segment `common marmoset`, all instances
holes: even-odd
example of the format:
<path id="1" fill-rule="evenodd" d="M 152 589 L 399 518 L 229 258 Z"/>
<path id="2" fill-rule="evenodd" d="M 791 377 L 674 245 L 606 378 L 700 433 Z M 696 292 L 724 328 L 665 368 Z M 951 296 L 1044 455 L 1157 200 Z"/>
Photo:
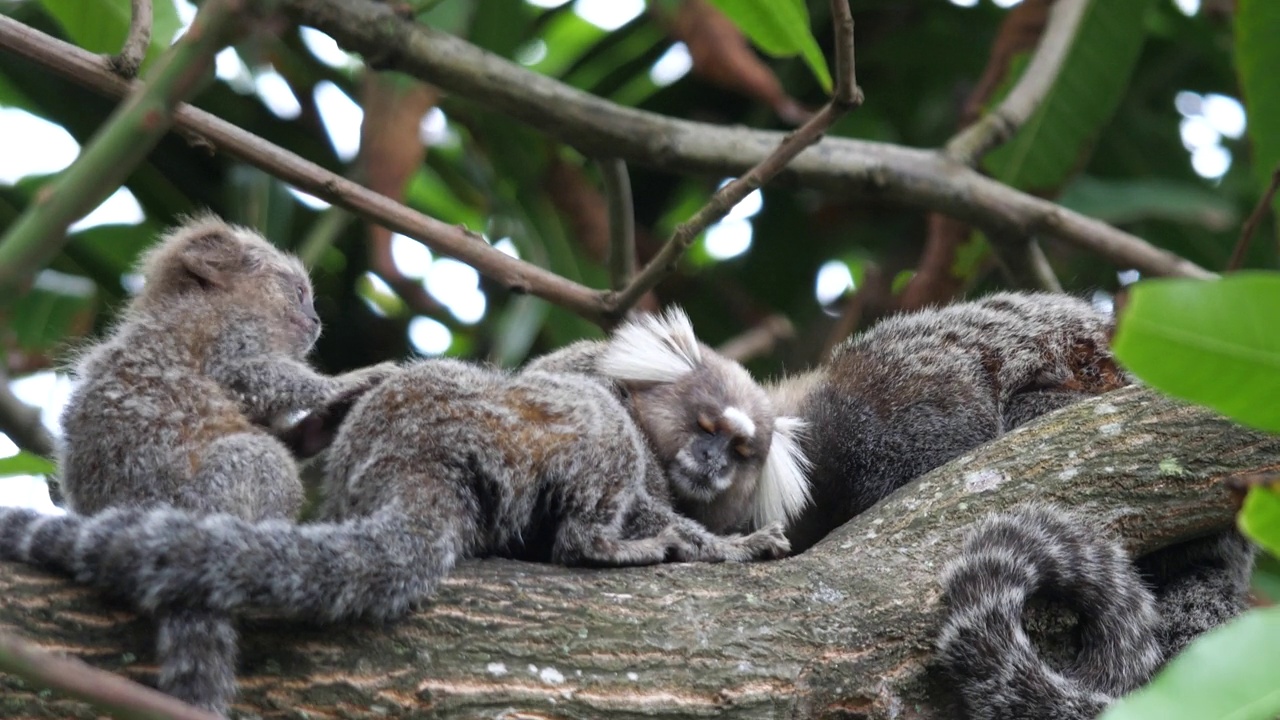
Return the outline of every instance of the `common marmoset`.
<path id="1" fill-rule="evenodd" d="M 403 367 L 355 401 L 337 430 L 327 466 L 325 522 L 300 526 L 284 520 L 249 521 L 231 514 L 206 515 L 173 508 L 112 508 L 94 516 L 41 517 L 24 509 L 0 508 L 0 557 L 56 568 L 125 599 L 143 611 L 180 614 L 190 609 L 232 614 L 250 609 L 321 621 L 360 617 L 392 618 L 431 596 L 440 580 L 460 558 L 493 555 L 579 565 L 644 565 L 670 560 L 739 561 L 782 556 L 790 548 L 778 523 L 746 535 L 720 537 L 675 511 L 660 493 L 670 484 L 640 428 L 607 379 L 570 372 L 523 371 L 515 374 L 453 360 L 431 360 Z M 626 328 L 617 335 L 658 347 L 676 342 L 667 323 L 643 321 L 628 327 L 652 335 L 645 341 Z M 198 627 L 189 632 L 196 653 L 218 649 L 200 641 Z M 769 438 L 757 437 L 761 450 L 779 451 Z M 204 662 L 177 652 L 167 662 Z"/>
<path id="2" fill-rule="evenodd" d="M 304 495 L 293 456 L 265 427 L 282 415 L 319 406 L 335 394 L 376 378 L 379 372 L 362 371 L 337 379 L 318 374 L 303 361 L 321 332 L 308 275 L 299 261 L 277 249 L 254 232 L 204 214 L 172 230 L 144 255 L 139 268 L 145 283 L 105 339 L 87 348 L 73 368 L 78 384 L 61 416 L 59 476 L 70 510 L 90 515 L 109 508 L 169 505 L 196 513 L 229 513 L 249 521 L 295 517 Z M 184 700 L 221 713 L 234 686 L 235 631 L 225 617 L 191 611 L 158 618 L 159 687 Z M 185 664 L 167 661 L 195 641 L 209 642 L 223 651 L 202 656 L 220 662 Z"/>
<path id="3" fill-rule="evenodd" d="M 783 379 L 770 388 L 778 412 L 801 417 L 808 425 L 801 447 L 813 465 L 809 475 L 813 501 L 787 529 L 795 552 L 804 550 L 905 483 L 1043 413 L 1130 383 L 1129 375 L 1117 364 L 1109 348 L 1111 317 L 1074 296 L 1043 293 L 997 293 L 978 300 L 889 317 L 837 347 L 825 364 L 810 372 Z"/>
<path id="4" fill-rule="evenodd" d="M 741 366 L 698 341 L 686 314 L 675 307 L 661 315 L 641 318 L 620 329 L 609 341 L 581 341 L 529 363 L 528 370 L 582 372 L 611 380 L 627 404 L 665 472 L 675 508 L 718 534 L 745 531 L 795 519 L 809 500 L 808 461 L 797 447 L 805 424 L 797 418 L 778 415 L 764 388 Z"/>

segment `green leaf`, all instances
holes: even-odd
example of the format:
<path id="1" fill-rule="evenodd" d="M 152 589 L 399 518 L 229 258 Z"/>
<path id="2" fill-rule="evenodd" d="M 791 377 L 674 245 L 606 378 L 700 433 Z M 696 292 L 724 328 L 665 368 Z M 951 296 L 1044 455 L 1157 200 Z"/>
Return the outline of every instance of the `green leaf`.
<path id="1" fill-rule="evenodd" d="M 1101 720 L 1270 720 L 1280 713 L 1280 607 L 1248 611 L 1232 622 L 1203 635 L 1169 663 L 1148 686 L 1122 699 L 1101 716 Z"/>
<path id="2" fill-rule="evenodd" d="M 1236 227 L 1239 221 L 1238 207 L 1218 189 L 1210 189 L 1202 184 L 1157 178 L 1137 178 L 1121 180 L 1101 179 L 1089 176 L 1081 176 L 1072 181 L 1059 199 L 1059 203 L 1068 208 L 1113 225 L 1120 225 L 1149 219 L 1170 221 L 1181 224 L 1198 224 L 1211 231 L 1221 231 Z"/>
<path id="3" fill-rule="evenodd" d="M 41 276 L 41 283 L 50 283 L 50 288 L 40 285 L 16 300 L 12 307 L 11 327 L 21 348 L 37 352 L 53 350 L 66 341 L 69 337 L 81 335 L 85 329 L 91 327 L 93 306 L 92 285 L 87 279 L 56 273 L 47 273 Z M 59 284 L 66 284 L 65 292 L 55 286 Z"/>
<path id="4" fill-rule="evenodd" d="M 5 477 L 25 475 L 49 475 L 53 473 L 55 468 L 54 462 L 39 455 L 26 451 L 20 451 L 15 455 L 0 459 L 0 477 Z"/>
<path id="5" fill-rule="evenodd" d="M 1273 555 L 1265 553 L 1259 553 L 1251 580 L 1251 585 L 1255 592 L 1273 604 L 1280 601 L 1280 561 Z"/>
<path id="6" fill-rule="evenodd" d="M 761 51 L 775 57 L 790 57 L 798 55 L 802 57 L 826 92 L 832 92 L 833 84 L 825 59 L 817 42 L 811 31 L 808 13 L 804 0 L 712 0 L 712 4 L 725 13 Z"/>
<path id="7" fill-rule="evenodd" d="M 1001 181 L 1021 189 L 1053 194 L 1081 166 L 1099 135 L 1114 113 L 1127 87 L 1145 38 L 1142 19 L 1152 4 L 1151 0 L 1091 0 L 1059 73 L 1040 106 L 1018 133 L 1007 143 L 989 154 L 984 161 L 986 168 Z"/>
<path id="8" fill-rule="evenodd" d="M 1280 163 L 1280 84 L 1275 83 L 1276 73 L 1280 66 L 1280 43 L 1275 42 L 1280 35 L 1280 4 L 1272 0 L 1238 0 L 1235 12 L 1235 61 L 1248 118 L 1247 132 L 1251 142 L 1253 157 L 1253 171 L 1257 181 L 1260 195 L 1269 183 L 1272 172 Z M 1280 195 L 1273 202 L 1273 209 L 1280 215 Z M 1275 225 L 1280 232 L 1280 222 Z"/>
<path id="9" fill-rule="evenodd" d="M 1240 528 L 1243 532 L 1273 555 L 1280 555 L 1280 495 L 1275 487 L 1263 486 L 1255 486 L 1249 490 L 1238 520 Z"/>
<path id="10" fill-rule="evenodd" d="M 1280 333 L 1275 332 L 1275 318 L 1280 317 L 1280 274 L 1267 272 L 1243 272 L 1222 279 L 1202 281 L 1165 279 L 1142 281 L 1133 287 L 1131 297 L 1120 319 L 1114 345 L 1116 356 L 1145 382 L 1170 395 L 1206 405 L 1242 423 L 1271 431 L 1280 431 L 1280 404 L 1274 401 L 1280 394 Z"/>
<path id="11" fill-rule="evenodd" d="M 41 0 L 42 5 L 48 13 L 56 19 L 72 42 L 89 51 L 110 54 L 118 53 L 127 35 L 131 16 L 130 0 Z M 173 0 L 157 0 L 153 4 L 153 20 L 150 43 L 147 54 L 147 60 L 151 60 L 170 44 L 180 25 Z"/>

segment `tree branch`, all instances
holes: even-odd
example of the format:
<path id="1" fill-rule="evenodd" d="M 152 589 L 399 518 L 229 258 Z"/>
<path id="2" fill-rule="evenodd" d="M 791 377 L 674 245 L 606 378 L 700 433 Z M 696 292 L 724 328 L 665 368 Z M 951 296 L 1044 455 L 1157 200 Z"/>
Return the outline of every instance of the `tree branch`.
<path id="1" fill-rule="evenodd" d="M 119 53 L 111 57 L 110 62 L 117 73 L 127 78 L 135 77 L 145 57 L 150 44 L 153 21 L 153 12 L 151 0 L 131 0 L 131 20 L 127 36 Z"/>
<path id="2" fill-rule="evenodd" d="M 773 151 L 783 137 L 778 133 L 684 121 L 616 105 L 486 52 L 454 36 L 399 19 L 384 4 L 368 0 L 281 0 L 282 7 L 297 21 L 328 33 L 347 49 L 360 52 L 375 61 L 425 79 L 439 87 L 522 121 L 592 157 L 614 157 L 672 172 L 723 175 L 743 172 Z M 1013 189 L 951 161 L 938 152 L 829 136 L 819 148 L 803 152 L 786 168 L 783 178 L 835 194 L 889 201 L 932 210 L 990 230 L 1023 235 L 1035 234 L 1092 251 L 1120 266 L 1137 268 L 1147 275 L 1212 278 L 1212 272 L 1106 224 Z"/>
<path id="3" fill-rule="evenodd" d="M 718 353 L 730 359 L 740 362 L 744 362 L 771 353 L 780 342 L 795 338 L 795 329 L 789 319 L 782 315 L 776 314 L 767 317 L 757 325 L 723 343 L 716 349 Z"/>
<path id="4" fill-rule="evenodd" d="M 244 8 L 244 0 L 211 0 L 202 6 L 187 33 L 161 56 L 146 82 L 135 87 L 62 175 L 37 193 L 36 197 L 0 240 L 0 290 L 10 290 L 55 258 L 66 240 L 68 226 L 107 198 L 123 181 L 171 126 L 176 106 L 209 79 L 214 55 L 228 42 L 237 18 Z"/>
<path id="5" fill-rule="evenodd" d="M 1011 138 L 1035 112 L 1058 77 L 1089 5 L 1089 0 L 1056 0 L 1049 11 L 1049 18 L 1033 57 L 1017 83 L 996 109 L 967 127 L 951 139 L 946 145 L 945 154 L 959 163 L 972 166 L 990 150 Z"/>
<path id="6" fill-rule="evenodd" d="M 626 286 L 635 273 L 636 258 L 635 227 L 632 191 L 626 162 L 615 158 L 597 160 L 601 174 L 609 217 L 609 265 L 612 289 L 618 290 Z"/>
<path id="7" fill-rule="evenodd" d="M 465 228 L 451 226 L 431 218 L 342 177 L 195 107 L 180 104 L 174 115 L 174 126 L 235 158 L 259 168 L 311 194 L 422 242 L 434 251 L 457 258 L 512 291 L 533 294 L 574 311 L 595 322 L 602 322 L 604 306 L 602 296 L 589 288 L 502 253 Z M 0 45 L 98 93 L 117 97 L 128 93 L 130 85 L 109 71 L 99 57 L 0 15 Z"/>
<path id="8" fill-rule="evenodd" d="M 784 137 L 777 147 L 743 175 L 725 184 L 689 219 L 676 227 L 670 238 L 658 253 L 628 284 L 609 298 L 609 313 L 616 321 L 646 293 L 677 269 L 679 260 L 697 236 L 713 223 L 720 220 L 750 193 L 761 187 L 779 173 L 802 151 L 818 142 L 829 128 L 842 116 L 863 102 L 863 94 L 854 77 L 853 23 L 847 0 L 831 0 L 836 39 L 835 90 L 831 100 L 797 129 Z"/>
<path id="9" fill-rule="evenodd" d="M 218 720 L 218 716 L 187 705 L 167 695 L 114 674 L 91 667 L 78 660 L 58 657 L 34 647 L 4 633 L 0 633 L 0 670 L 34 683 L 37 687 L 48 688 L 59 691 L 126 720 Z"/>
<path id="10" fill-rule="evenodd" d="M 0 430 L 21 448 L 45 457 L 52 457 L 56 450 L 54 438 L 45 427 L 41 420 L 41 410 L 22 401 L 11 390 L 8 373 L 0 372 Z"/>
<path id="11" fill-rule="evenodd" d="M 1132 552 L 1146 552 L 1231 526 L 1234 507 L 1219 482 L 1225 477 L 1280 465 L 1280 438 L 1239 427 L 1207 411 L 1161 398 L 1147 389 L 1127 389 L 1053 413 L 925 475 L 799 556 L 776 562 L 714 565 L 694 564 L 611 570 L 574 569 L 501 560 L 466 561 L 443 583 L 438 596 L 422 610 L 396 624 L 305 627 L 264 619 L 244 626 L 239 709 L 270 718 L 308 713 L 316 716 L 473 718 L 479 716 L 585 718 L 840 718 L 936 720 L 953 717 L 945 687 L 926 668 L 941 615 L 937 577 L 969 522 L 1031 499 L 1074 506 L 1116 529 Z M 37 571 L 0 563 L 0 626 L 12 627 L 48 646 L 71 650 L 104 667 L 147 679 L 154 668 L 122 659 L 127 652 L 151 659 L 151 625 L 105 609 L 97 594 Z M 27 687 L 5 687 L 4 707 L 16 715 L 69 716 L 82 707 L 59 697 L 43 698 Z"/>

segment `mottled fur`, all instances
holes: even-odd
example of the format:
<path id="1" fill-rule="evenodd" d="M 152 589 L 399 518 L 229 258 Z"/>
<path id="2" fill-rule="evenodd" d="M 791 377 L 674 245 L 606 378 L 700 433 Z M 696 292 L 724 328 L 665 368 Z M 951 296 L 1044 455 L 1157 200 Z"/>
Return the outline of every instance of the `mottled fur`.
<path id="1" fill-rule="evenodd" d="M 1146 683 L 1157 669 L 1200 633 L 1238 614 L 1244 607 L 1253 552 L 1235 531 L 1160 551 L 1139 561 L 1140 573 L 1117 540 L 1082 517 L 1057 508 L 1031 505 L 987 518 L 969 532 L 958 557 L 945 568 L 942 581 L 947 616 L 937 640 L 937 664 L 957 696 L 962 716 L 971 720 L 1087 720 L 1096 717 L 1118 697 Z M 1024 626 L 1024 614 L 1032 597 L 1061 603 L 1077 615 L 1078 651 L 1065 667 L 1055 668 L 1041 656 Z"/>
<path id="2" fill-rule="evenodd" d="M 808 502 L 807 461 L 798 447 L 805 423 L 796 418 L 777 415 L 765 390 L 738 364 L 697 341 L 686 314 L 674 307 L 659 315 L 643 317 L 621 328 L 609 342 L 583 341 L 531 362 L 528 368 L 535 371 L 555 370 L 583 373 L 611 380 L 621 399 L 629 406 L 666 475 L 676 509 L 717 533 L 748 530 L 793 520 Z"/>
<path id="3" fill-rule="evenodd" d="M 312 303 L 310 282 L 302 265 L 251 231 L 203 215 L 171 231 L 145 256 L 139 268 L 145 283 L 108 336 L 85 351 L 73 369 L 78 383 L 61 418 L 60 479 L 70 510 L 90 515 L 114 507 L 143 507 L 165 504 L 199 513 L 230 513 L 247 520 L 294 517 L 304 496 L 293 457 L 263 426 L 288 413 L 313 408 L 366 374 L 336 380 L 316 374 L 303 360 L 321 331 Z M 234 686 L 233 656 L 208 654 L 228 660 L 222 665 L 168 663 L 195 615 L 187 612 L 176 624 L 172 616 L 159 617 L 160 688 L 190 702 L 219 712 Z M 234 648 L 234 631 L 226 619 L 208 615 L 199 620 L 222 645 Z"/>
<path id="4" fill-rule="evenodd" d="M 781 381 L 771 389 L 779 412 L 799 416 L 809 424 L 801 449 L 814 465 L 809 477 L 813 501 L 787 531 L 795 550 L 799 552 L 911 480 L 1037 416 L 1088 396 L 1124 386 L 1130 379 L 1114 360 L 1108 342 L 1112 319 L 1081 299 L 1065 295 L 1038 293 L 999 293 L 974 301 L 890 317 L 835 349 L 827 362 L 817 370 Z"/>
<path id="5" fill-rule="evenodd" d="M 644 565 L 668 560 L 739 561 L 782 556 L 789 548 L 779 524 L 744 536 L 717 537 L 696 522 L 675 512 L 662 496 L 669 484 L 639 427 L 607 381 L 580 374 L 527 370 L 517 375 L 448 359 L 411 364 L 357 399 L 337 431 L 327 467 L 325 522 L 299 526 L 284 520 L 248 521 L 230 514 L 201 515 L 175 509 L 113 508 L 89 519 L 76 515 L 42 519 L 27 510 L 0 509 L 0 557 L 52 567 L 124 598 L 143 611 L 238 613 L 250 609 L 321 621 L 360 617 L 393 618 L 431 596 L 441 579 L 461 558 L 494 555 L 578 565 Z M 217 652 L 223 639 L 184 625 L 187 640 L 200 652 Z M 185 655 L 172 661 L 179 665 L 199 660 Z"/>

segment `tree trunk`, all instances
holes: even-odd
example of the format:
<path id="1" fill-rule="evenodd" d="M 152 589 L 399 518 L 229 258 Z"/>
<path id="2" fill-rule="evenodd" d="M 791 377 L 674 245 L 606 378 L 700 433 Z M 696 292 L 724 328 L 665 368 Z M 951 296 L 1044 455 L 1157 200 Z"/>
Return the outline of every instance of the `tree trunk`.
<path id="1" fill-rule="evenodd" d="M 238 709 L 263 716 L 360 717 L 394 716 L 544 718 L 730 717 L 735 718 L 948 718 L 948 696 L 926 669 L 939 616 L 937 573 L 971 520 L 1032 499 L 1083 507 L 1121 533 L 1139 554 L 1230 525 L 1233 509 L 1219 479 L 1280 464 L 1280 438 L 1241 428 L 1209 412 L 1170 401 L 1142 389 L 1126 389 L 1055 413 L 935 470 L 837 531 L 802 556 L 775 562 L 717 566 L 694 564 L 618 570 L 582 570 L 500 560 L 466 561 L 449 578 L 430 607 L 385 628 L 359 624 L 309 628 L 262 619 L 244 622 Z M 57 577 L 4 563 L 0 567 L 0 628 L 17 631 L 39 645 L 81 656 L 93 664 L 150 682 L 154 671 L 150 624 Z M 86 706 L 31 690 L 13 677 L 1 677 L 0 715 L 92 717 Z"/>

